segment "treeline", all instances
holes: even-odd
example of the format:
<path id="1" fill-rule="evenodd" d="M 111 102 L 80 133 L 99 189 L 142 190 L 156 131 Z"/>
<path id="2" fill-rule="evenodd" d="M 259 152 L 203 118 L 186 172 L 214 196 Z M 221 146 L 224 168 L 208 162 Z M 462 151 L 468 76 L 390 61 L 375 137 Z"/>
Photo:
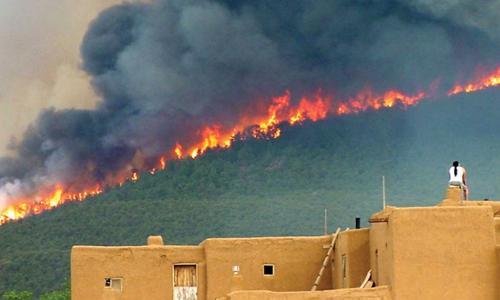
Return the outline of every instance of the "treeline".
<path id="1" fill-rule="evenodd" d="M 275 140 L 248 140 L 236 142 L 231 149 L 211 151 L 199 159 L 170 162 L 166 170 L 153 175 L 143 173 L 139 182 L 127 184 L 81 203 L 72 203 L 46 213 L 0 227 L 0 296 L 9 297 L 8 290 L 31 291 L 36 299 L 45 293 L 58 289 L 69 278 L 70 250 L 73 245 L 144 245 L 148 235 L 162 235 L 167 244 L 196 244 L 209 237 L 277 235 L 318 235 L 323 233 L 323 210 L 328 208 L 328 225 L 331 232 L 338 226 L 353 227 L 355 217 L 360 216 L 365 227 L 370 215 L 381 208 L 381 176 L 386 175 L 388 203 L 392 205 L 434 205 L 442 199 L 447 179 L 447 170 L 452 160 L 459 159 L 468 167 L 473 198 L 492 198 L 500 193 L 500 187 L 495 183 L 500 176 L 500 141 L 497 137 L 497 130 L 500 126 L 500 113 L 494 90 L 474 97 L 466 96 L 447 100 L 424 103 L 414 108 L 386 110 L 330 119 L 283 129 L 282 138 Z"/>
<path id="2" fill-rule="evenodd" d="M 33 293 L 34 292 L 28 291 L 19 291 L 13 290 L 5 292 L 0 298 L 0 300 L 71 300 L 71 293 L 69 285 L 65 284 L 61 289 L 45 293 L 36 298 Z"/>

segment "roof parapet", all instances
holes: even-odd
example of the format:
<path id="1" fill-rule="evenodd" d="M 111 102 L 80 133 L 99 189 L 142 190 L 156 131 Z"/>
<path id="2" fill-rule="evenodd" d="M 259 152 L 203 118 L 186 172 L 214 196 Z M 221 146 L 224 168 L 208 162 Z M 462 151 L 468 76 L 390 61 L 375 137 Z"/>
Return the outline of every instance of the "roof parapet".
<path id="1" fill-rule="evenodd" d="M 164 244 L 162 236 L 149 236 L 147 239 L 147 245 L 152 247 L 159 246 L 164 246 Z"/>

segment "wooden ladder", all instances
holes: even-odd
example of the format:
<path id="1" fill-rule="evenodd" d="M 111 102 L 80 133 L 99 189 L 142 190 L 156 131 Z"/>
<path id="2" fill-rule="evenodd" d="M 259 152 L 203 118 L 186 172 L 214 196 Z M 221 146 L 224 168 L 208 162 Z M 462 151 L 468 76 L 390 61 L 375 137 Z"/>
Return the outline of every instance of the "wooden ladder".
<path id="1" fill-rule="evenodd" d="M 335 233 L 332 237 L 332 241 L 326 256 L 323 262 L 323 264 L 315 281 L 311 289 L 311 291 L 316 291 L 318 287 L 324 272 L 332 255 L 336 240 L 340 231 L 340 227 L 339 229 L 338 227 Z"/>

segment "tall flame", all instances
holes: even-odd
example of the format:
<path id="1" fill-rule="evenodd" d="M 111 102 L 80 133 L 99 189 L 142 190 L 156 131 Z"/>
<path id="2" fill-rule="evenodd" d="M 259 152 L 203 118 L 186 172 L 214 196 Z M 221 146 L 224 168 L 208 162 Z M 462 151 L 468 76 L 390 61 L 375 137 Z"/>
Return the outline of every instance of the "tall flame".
<path id="1" fill-rule="evenodd" d="M 163 155 L 160 159 L 159 165 L 160 163 L 160 169 L 163 170 L 166 168 L 166 161 L 164 156 Z"/>
<path id="2" fill-rule="evenodd" d="M 193 143 L 183 144 L 178 142 L 172 149 L 160 157 L 155 168 L 148 170 L 141 170 L 133 169 L 129 176 L 122 174 L 111 174 L 106 181 L 106 186 L 121 185 L 128 180 L 132 182 L 139 180 L 140 172 L 148 171 L 154 175 L 157 171 L 156 167 L 163 171 L 166 167 L 168 160 L 176 160 L 188 157 L 195 159 L 210 149 L 217 148 L 227 148 L 231 146 L 237 135 L 241 135 L 250 128 L 250 135 L 256 138 L 272 139 L 280 137 L 281 133 L 279 125 L 285 123 L 292 125 L 296 125 L 307 120 L 314 122 L 332 116 L 338 116 L 356 113 L 368 110 L 377 110 L 383 108 L 390 108 L 397 105 L 405 107 L 416 105 L 422 100 L 430 97 L 431 93 L 422 91 L 412 95 L 408 95 L 398 90 L 391 90 L 381 93 L 377 93 L 367 87 L 347 100 L 339 100 L 329 96 L 325 96 L 320 92 L 311 97 L 302 97 L 295 105 L 291 100 L 291 94 L 288 90 L 282 95 L 272 98 L 262 113 L 250 113 L 241 115 L 238 123 L 228 129 L 221 124 L 208 124 L 197 131 L 198 141 Z M 12 220 L 20 219 L 29 215 L 38 214 L 68 202 L 82 201 L 89 197 L 102 193 L 101 187 L 104 183 L 93 183 L 88 189 L 76 192 L 71 189 L 60 184 L 55 185 L 46 192 L 40 191 L 35 199 L 17 199 L 16 203 L 4 208 L 0 208 L 0 225 Z M 449 96 L 461 93 L 469 93 L 500 85 L 500 66 L 494 70 L 466 84 L 457 84 L 446 92 Z"/>
<path id="3" fill-rule="evenodd" d="M 181 159 L 183 155 L 182 146 L 178 143 L 176 143 L 176 145 L 174 149 L 175 157 L 179 159 Z"/>
<path id="4" fill-rule="evenodd" d="M 130 181 L 135 182 L 139 180 L 139 172 L 137 170 L 133 170 L 130 177 Z"/>

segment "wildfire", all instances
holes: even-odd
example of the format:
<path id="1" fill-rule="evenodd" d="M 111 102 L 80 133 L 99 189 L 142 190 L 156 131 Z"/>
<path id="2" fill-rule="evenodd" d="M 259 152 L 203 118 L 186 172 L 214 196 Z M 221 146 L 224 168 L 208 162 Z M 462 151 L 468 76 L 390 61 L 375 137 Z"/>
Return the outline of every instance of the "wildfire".
<path id="1" fill-rule="evenodd" d="M 414 105 L 424 98 L 428 97 L 428 93 L 420 92 L 415 95 L 406 95 L 396 90 L 391 90 L 379 95 L 375 94 L 369 89 L 365 89 L 352 98 L 348 101 L 339 105 L 336 110 L 336 115 L 342 115 L 360 112 L 372 109 L 377 110 L 383 108 L 389 108 L 393 107 L 398 103 L 405 107 Z"/>
<path id="2" fill-rule="evenodd" d="M 229 147 L 231 144 L 230 139 L 232 138 L 228 134 L 224 134 L 220 125 L 214 125 L 212 126 L 206 127 L 201 130 L 201 142 L 191 148 L 188 152 L 193 159 L 202 154 L 208 149 L 220 147 Z"/>
<path id="3" fill-rule="evenodd" d="M 166 161 L 164 156 L 163 155 L 160 159 L 160 169 L 163 170 L 166 168 Z"/>
<path id="4" fill-rule="evenodd" d="M 52 196 L 48 199 L 48 203 L 50 207 L 55 207 L 59 205 L 61 201 L 61 197 L 63 192 L 62 188 L 58 186 Z"/>
<path id="5" fill-rule="evenodd" d="M 138 170 L 136 170 L 134 169 L 131 174 L 130 179 L 130 181 L 135 182 L 139 180 L 139 174 Z"/>
<path id="6" fill-rule="evenodd" d="M 500 85 L 500 67 L 498 67 L 486 76 L 482 76 L 470 83 L 463 85 L 458 84 L 448 91 L 449 96 L 461 93 L 469 93 Z"/>
<path id="7" fill-rule="evenodd" d="M 177 159 L 181 159 L 183 155 L 182 146 L 178 143 L 176 143 L 176 145 L 174 149 L 174 152 Z"/>
<path id="8" fill-rule="evenodd" d="M 153 175 L 157 173 L 157 167 L 161 170 L 166 169 L 168 160 L 177 160 L 189 157 L 194 159 L 205 153 L 209 149 L 230 147 L 238 134 L 244 137 L 244 133 L 249 133 L 253 138 L 272 139 L 280 137 L 281 133 L 279 125 L 285 123 L 293 126 L 309 120 L 314 122 L 332 116 L 338 116 L 356 113 L 368 110 L 374 110 L 399 106 L 406 107 L 415 105 L 424 99 L 430 97 L 430 93 L 422 91 L 409 95 L 397 90 L 389 90 L 380 94 L 367 87 L 352 97 L 345 100 L 335 99 L 329 96 L 324 96 L 321 91 L 310 97 L 303 97 L 298 101 L 292 101 L 291 91 L 287 91 L 282 95 L 272 98 L 270 103 L 264 106 L 260 114 L 251 109 L 251 113 L 242 114 L 238 123 L 229 128 L 219 124 L 208 124 L 197 131 L 197 142 L 186 144 L 177 142 L 171 150 L 159 157 L 155 167 L 148 169 L 133 169 L 129 176 L 122 174 L 111 174 L 106 182 L 106 186 L 122 185 L 127 181 L 135 182 L 139 180 L 141 172 L 148 172 Z M 0 225 L 12 220 L 17 220 L 30 215 L 38 214 L 68 202 L 82 201 L 89 197 L 102 193 L 101 183 L 92 185 L 95 187 L 74 193 L 71 188 L 58 184 L 45 193 L 41 192 L 35 199 L 18 199 L 17 203 L 0 210 Z M 447 96 L 462 93 L 468 93 L 500 85 L 500 66 L 492 72 L 469 83 L 461 85 L 457 84 L 447 92 Z"/>
<path id="9" fill-rule="evenodd" d="M 11 205 L 2 211 L 0 218 L 0 225 L 12 220 L 18 220 L 30 215 L 35 215 L 59 206 L 67 202 L 82 201 L 89 197 L 98 195 L 103 192 L 99 185 L 93 189 L 77 193 L 65 193 L 61 185 L 57 185 L 52 193 L 48 193 L 48 195 L 37 201 L 32 202 L 27 199 L 17 204 Z"/>

